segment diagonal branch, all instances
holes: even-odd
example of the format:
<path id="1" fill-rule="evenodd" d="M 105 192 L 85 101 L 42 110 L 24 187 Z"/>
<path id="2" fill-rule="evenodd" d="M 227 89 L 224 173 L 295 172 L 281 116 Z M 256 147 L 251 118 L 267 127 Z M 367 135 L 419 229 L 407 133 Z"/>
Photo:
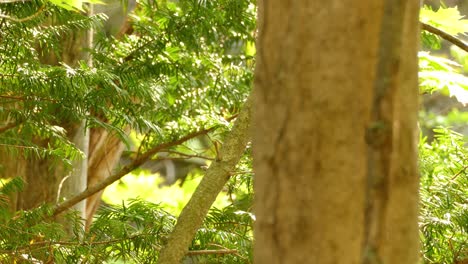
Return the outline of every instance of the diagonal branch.
<path id="1" fill-rule="evenodd" d="M 468 46 L 465 42 L 458 38 L 444 31 L 426 23 L 421 22 L 421 25 L 422 29 L 438 36 L 439 36 L 444 39 L 455 45 L 465 51 L 468 52 Z"/>
<path id="2" fill-rule="evenodd" d="M 63 212 L 79 202 L 96 193 L 102 190 L 114 182 L 118 180 L 127 174 L 139 167 L 148 160 L 155 154 L 163 150 L 183 143 L 190 139 L 194 138 L 198 136 L 203 135 L 213 130 L 216 127 L 211 127 L 211 128 L 200 130 L 187 135 L 179 139 L 175 140 L 171 142 L 161 144 L 155 147 L 140 155 L 131 163 L 125 166 L 119 171 L 97 184 L 89 187 L 84 191 L 65 201 L 57 205 L 54 209 L 52 215 L 55 216 Z"/>
<path id="3" fill-rule="evenodd" d="M 15 100 L 22 101 L 34 100 L 35 101 L 45 101 L 57 103 L 58 102 L 57 100 L 43 97 L 39 97 L 35 96 L 34 97 L 28 96 L 22 96 L 8 95 L 0 94 L 0 98 Z"/>
<path id="4" fill-rule="evenodd" d="M 43 5 L 33 14 L 29 16 L 23 18 L 19 18 L 11 16 L 5 15 L 0 12 L 0 18 L 2 19 L 6 19 L 15 22 L 22 23 L 20 22 L 25 22 L 29 20 L 31 20 L 35 18 L 39 15 L 44 11 L 45 5 Z M 0 4 L 3 3 L 9 3 L 2 0 L 0 0 Z M 10 1 L 13 2 L 20 2 L 18 1 Z M 21 0 L 21 2 L 25 2 L 23 1 Z"/>
<path id="5" fill-rule="evenodd" d="M 250 120 L 252 104 L 252 99 L 248 98 L 231 131 L 227 136 L 220 150 L 218 159 L 211 163 L 202 180 L 193 194 L 191 198 L 182 211 L 173 230 L 170 235 L 167 242 L 162 249 L 157 264 L 166 264 L 179 263 L 188 250 L 188 248 L 198 229 L 202 224 L 209 210 L 219 193 L 227 182 L 244 152 L 247 145 L 250 139 Z"/>
<path id="6" fill-rule="evenodd" d="M 9 123 L 5 125 L 0 127 L 0 133 L 6 132 L 8 130 L 17 126 L 18 124 L 19 123 L 12 122 L 10 123 Z"/>

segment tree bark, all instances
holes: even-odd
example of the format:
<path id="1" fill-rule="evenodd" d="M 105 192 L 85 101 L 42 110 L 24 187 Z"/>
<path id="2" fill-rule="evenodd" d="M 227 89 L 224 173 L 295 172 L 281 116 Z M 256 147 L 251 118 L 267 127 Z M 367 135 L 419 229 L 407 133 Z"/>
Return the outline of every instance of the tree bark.
<path id="1" fill-rule="evenodd" d="M 176 225 L 174 229 L 170 235 L 167 243 L 162 249 L 158 260 L 158 264 L 167 264 L 180 263 L 185 254 L 198 229 L 202 224 L 211 206 L 222 189 L 227 182 L 245 150 L 250 138 L 250 132 L 251 101 L 250 97 L 246 102 L 235 123 L 231 131 L 226 138 L 220 150 L 219 155 L 216 160 L 212 163 L 190 200 L 181 212 Z"/>
<path id="2" fill-rule="evenodd" d="M 59 189 L 61 196 L 60 194 L 59 200 L 65 199 L 65 200 L 85 190 L 87 186 L 87 181 L 88 175 L 87 171 L 88 167 L 89 140 L 89 130 L 86 126 L 86 122 L 82 121 L 75 134 L 71 142 L 73 142 L 77 148 L 81 150 L 85 155 L 85 157 L 80 159 L 74 160 L 72 164 L 72 170 L 66 178 L 62 179 L 62 187 L 63 188 Z M 80 217 L 84 219 L 86 218 L 85 209 L 85 203 L 84 201 L 75 205 L 73 209 L 77 210 L 80 214 Z"/>
<path id="3" fill-rule="evenodd" d="M 121 155 L 125 148 L 124 144 L 121 140 L 115 133 L 111 133 L 103 128 L 93 128 L 91 130 L 89 155 L 87 173 L 88 179 L 87 186 L 91 187 L 96 185 L 103 181 L 107 178 L 112 175 L 120 159 Z M 85 226 L 88 230 L 92 222 L 93 216 L 99 207 L 102 195 L 104 191 L 102 190 L 90 196 L 86 200 L 86 207 L 85 214 L 86 224 Z M 128 134 L 131 130 L 127 127 L 125 131 Z"/>
<path id="4" fill-rule="evenodd" d="M 255 209 L 256 213 L 254 263 L 388 263 L 413 264 L 418 262 L 419 244 L 417 220 L 418 210 L 418 175 L 416 163 L 416 122 L 418 105 L 417 56 L 419 37 L 418 19 L 419 1 L 400 1 L 402 16 L 396 16 L 392 0 L 367 0 L 347 6 L 341 1 L 288 1 L 272 0 L 259 2 L 259 35 L 254 97 L 254 129 Z M 389 51 L 390 62 L 384 61 L 388 38 L 398 47 Z M 390 18 L 398 20 L 391 26 L 401 30 L 386 28 Z M 380 65 L 390 69 L 381 74 Z"/>

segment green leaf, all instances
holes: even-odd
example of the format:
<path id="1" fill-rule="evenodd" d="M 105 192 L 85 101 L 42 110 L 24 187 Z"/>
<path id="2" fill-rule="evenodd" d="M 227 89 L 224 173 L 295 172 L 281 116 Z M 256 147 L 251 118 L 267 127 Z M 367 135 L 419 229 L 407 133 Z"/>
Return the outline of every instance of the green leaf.
<path id="1" fill-rule="evenodd" d="M 463 18 L 459 11 L 456 7 L 440 7 L 437 11 L 433 11 L 431 7 L 425 5 L 420 12 L 420 21 L 434 26 L 452 35 L 463 34 L 468 31 L 468 20 Z"/>
<path id="2" fill-rule="evenodd" d="M 96 4 L 105 4 L 103 1 L 99 0 L 49 0 L 51 3 L 67 10 L 74 11 L 80 11 L 85 12 L 83 6 L 85 3 Z"/>

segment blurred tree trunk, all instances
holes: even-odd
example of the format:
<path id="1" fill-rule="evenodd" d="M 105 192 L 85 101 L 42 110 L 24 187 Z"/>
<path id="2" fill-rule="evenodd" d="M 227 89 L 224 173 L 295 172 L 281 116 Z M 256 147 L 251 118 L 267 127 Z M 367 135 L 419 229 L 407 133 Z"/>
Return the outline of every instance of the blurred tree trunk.
<path id="1" fill-rule="evenodd" d="M 26 155 L 20 150 L 17 156 L 9 153 L 2 149 L 0 155 L 0 163 L 7 164 L 1 174 L 2 178 L 19 176 L 23 178 L 26 184 L 23 191 L 17 194 L 12 205 L 12 209 L 17 210 L 34 208 L 43 203 L 55 203 L 59 200 L 68 198 L 82 191 L 86 188 L 87 180 L 87 160 L 89 144 L 89 130 L 85 126 L 85 121 L 77 122 L 63 119 L 61 124 L 57 124 L 65 129 L 67 134 L 67 138 L 79 149 L 85 154 L 85 157 L 72 161 L 72 168 L 66 168 L 66 165 L 52 157 L 38 157 L 34 154 Z M 41 59 L 43 64 L 57 65 L 61 62 L 71 66 L 75 66 L 79 60 L 88 60 L 88 54 L 83 52 L 83 48 L 91 45 L 92 41 L 92 32 L 74 32 L 62 40 L 62 52 L 58 58 L 55 53 L 45 54 Z M 74 206 L 74 209 L 78 210 L 81 216 L 85 218 L 85 201 Z M 45 139 L 36 139 L 35 143 L 45 147 L 49 144 L 49 140 Z"/>
<path id="2" fill-rule="evenodd" d="M 63 163 L 50 157 L 39 158 L 34 155 L 25 156 L 20 150 L 18 155 L 11 155 L 4 148 L 0 148 L 0 164 L 4 164 L 0 172 L 0 178 L 6 178 L 18 176 L 22 177 L 26 182 L 24 190 L 15 196 L 12 202 L 12 209 L 17 210 L 34 208 L 43 203 L 56 203 L 57 200 L 69 198 L 85 190 L 88 185 L 94 185 L 110 175 L 116 166 L 124 148 L 123 144 L 115 133 L 110 133 L 103 128 L 87 128 L 85 120 L 79 121 L 62 120 L 60 126 L 67 130 L 67 138 L 85 154 L 85 158 L 73 161 L 71 169 L 67 169 Z M 41 59 L 42 64 L 57 65 L 61 62 L 74 68 L 79 60 L 87 61 L 88 65 L 92 68 L 92 58 L 84 51 L 88 47 L 92 47 L 94 33 L 90 30 L 86 32 L 73 31 L 61 40 L 61 54 L 50 53 L 44 55 Z M 92 218 L 100 202 L 102 192 L 92 196 L 86 201 L 80 202 L 74 207 L 86 221 L 87 226 L 91 225 Z M 48 146 L 48 140 L 36 140 L 37 145 Z M 105 123 L 106 117 L 98 117 Z"/>
<path id="3" fill-rule="evenodd" d="M 259 34 L 255 89 L 254 126 L 255 212 L 256 216 L 254 258 L 255 263 L 359 263 L 414 264 L 418 262 L 419 244 L 417 219 L 418 213 L 418 173 L 416 163 L 416 125 L 418 105 L 417 56 L 419 37 L 418 15 L 419 0 L 363 0 L 350 5 L 338 0 L 322 1 L 293 1 L 272 0 L 259 2 Z"/>

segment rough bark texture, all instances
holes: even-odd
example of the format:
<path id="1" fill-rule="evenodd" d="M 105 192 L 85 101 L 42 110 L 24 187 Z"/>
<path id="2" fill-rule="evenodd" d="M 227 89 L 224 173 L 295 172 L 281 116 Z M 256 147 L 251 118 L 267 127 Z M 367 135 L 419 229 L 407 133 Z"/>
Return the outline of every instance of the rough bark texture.
<path id="1" fill-rule="evenodd" d="M 255 263 L 365 263 L 367 254 L 366 215 L 368 210 L 367 181 L 369 173 L 369 133 L 376 125 L 373 119 L 373 107 L 381 41 L 381 27 L 385 1 L 367 0 L 350 5 L 338 0 L 324 1 L 293 1 L 270 0 L 259 2 L 259 31 L 257 63 L 254 97 L 254 123 L 255 211 L 256 216 L 254 258 Z M 419 0 L 405 1 L 404 30 L 397 38 L 403 41 L 397 66 L 391 76 L 394 80 L 386 95 L 392 98 L 393 104 L 390 108 L 392 120 L 388 125 L 392 135 L 390 158 L 385 160 L 386 177 L 384 210 L 378 213 L 381 232 L 381 236 L 375 252 L 380 263 L 415 264 L 418 258 L 418 232 L 417 228 L 418 178 L 416 159 L 417 72 L 418 20 Z"/>
<path id="2" fill-rule="evenodd" d="M 418 85 L 417 73 L 418 69 L 417 53 L 419 46 L 419 23 L 418 19 L 419 1 L 403 1 L 406 5 L 403 21 L 403 27 L 401 39 L 399 74 L 394 92 L 395 102 L 393 117 L 393 148 L 390 166 L 390 174 L 388 182 L 388 198 L 385 215 L 384 232 L 382 239 L 382 245 L 379 249 L 379 254 L 382 258 L 382 263 L 417 263 L 419 258 L 419 241 L 418 230 L 419 176 L 416 160 L 417 154 L 417 139 Z"/>
<path id="3" fill-rule="evenodd" d="M 181 213 L 177 223 L 169 238 L 167 243 L 162 249 L 158 260 L 158 264 L 169 264 L 180 263 L 185 254 L 198 229 L 202 224 L 207 214 L 209 209 L 224 186 L 230 177 L 232 172 L 239 161 L 245 149 L 250 138 L 249 135 L 251 108 L 251 101 L 250 97 L 245 104 L 236 121 L 231 131 L 225 140 L 220 150 L 218 159 L 212 163 L 190 200 Z"/>

